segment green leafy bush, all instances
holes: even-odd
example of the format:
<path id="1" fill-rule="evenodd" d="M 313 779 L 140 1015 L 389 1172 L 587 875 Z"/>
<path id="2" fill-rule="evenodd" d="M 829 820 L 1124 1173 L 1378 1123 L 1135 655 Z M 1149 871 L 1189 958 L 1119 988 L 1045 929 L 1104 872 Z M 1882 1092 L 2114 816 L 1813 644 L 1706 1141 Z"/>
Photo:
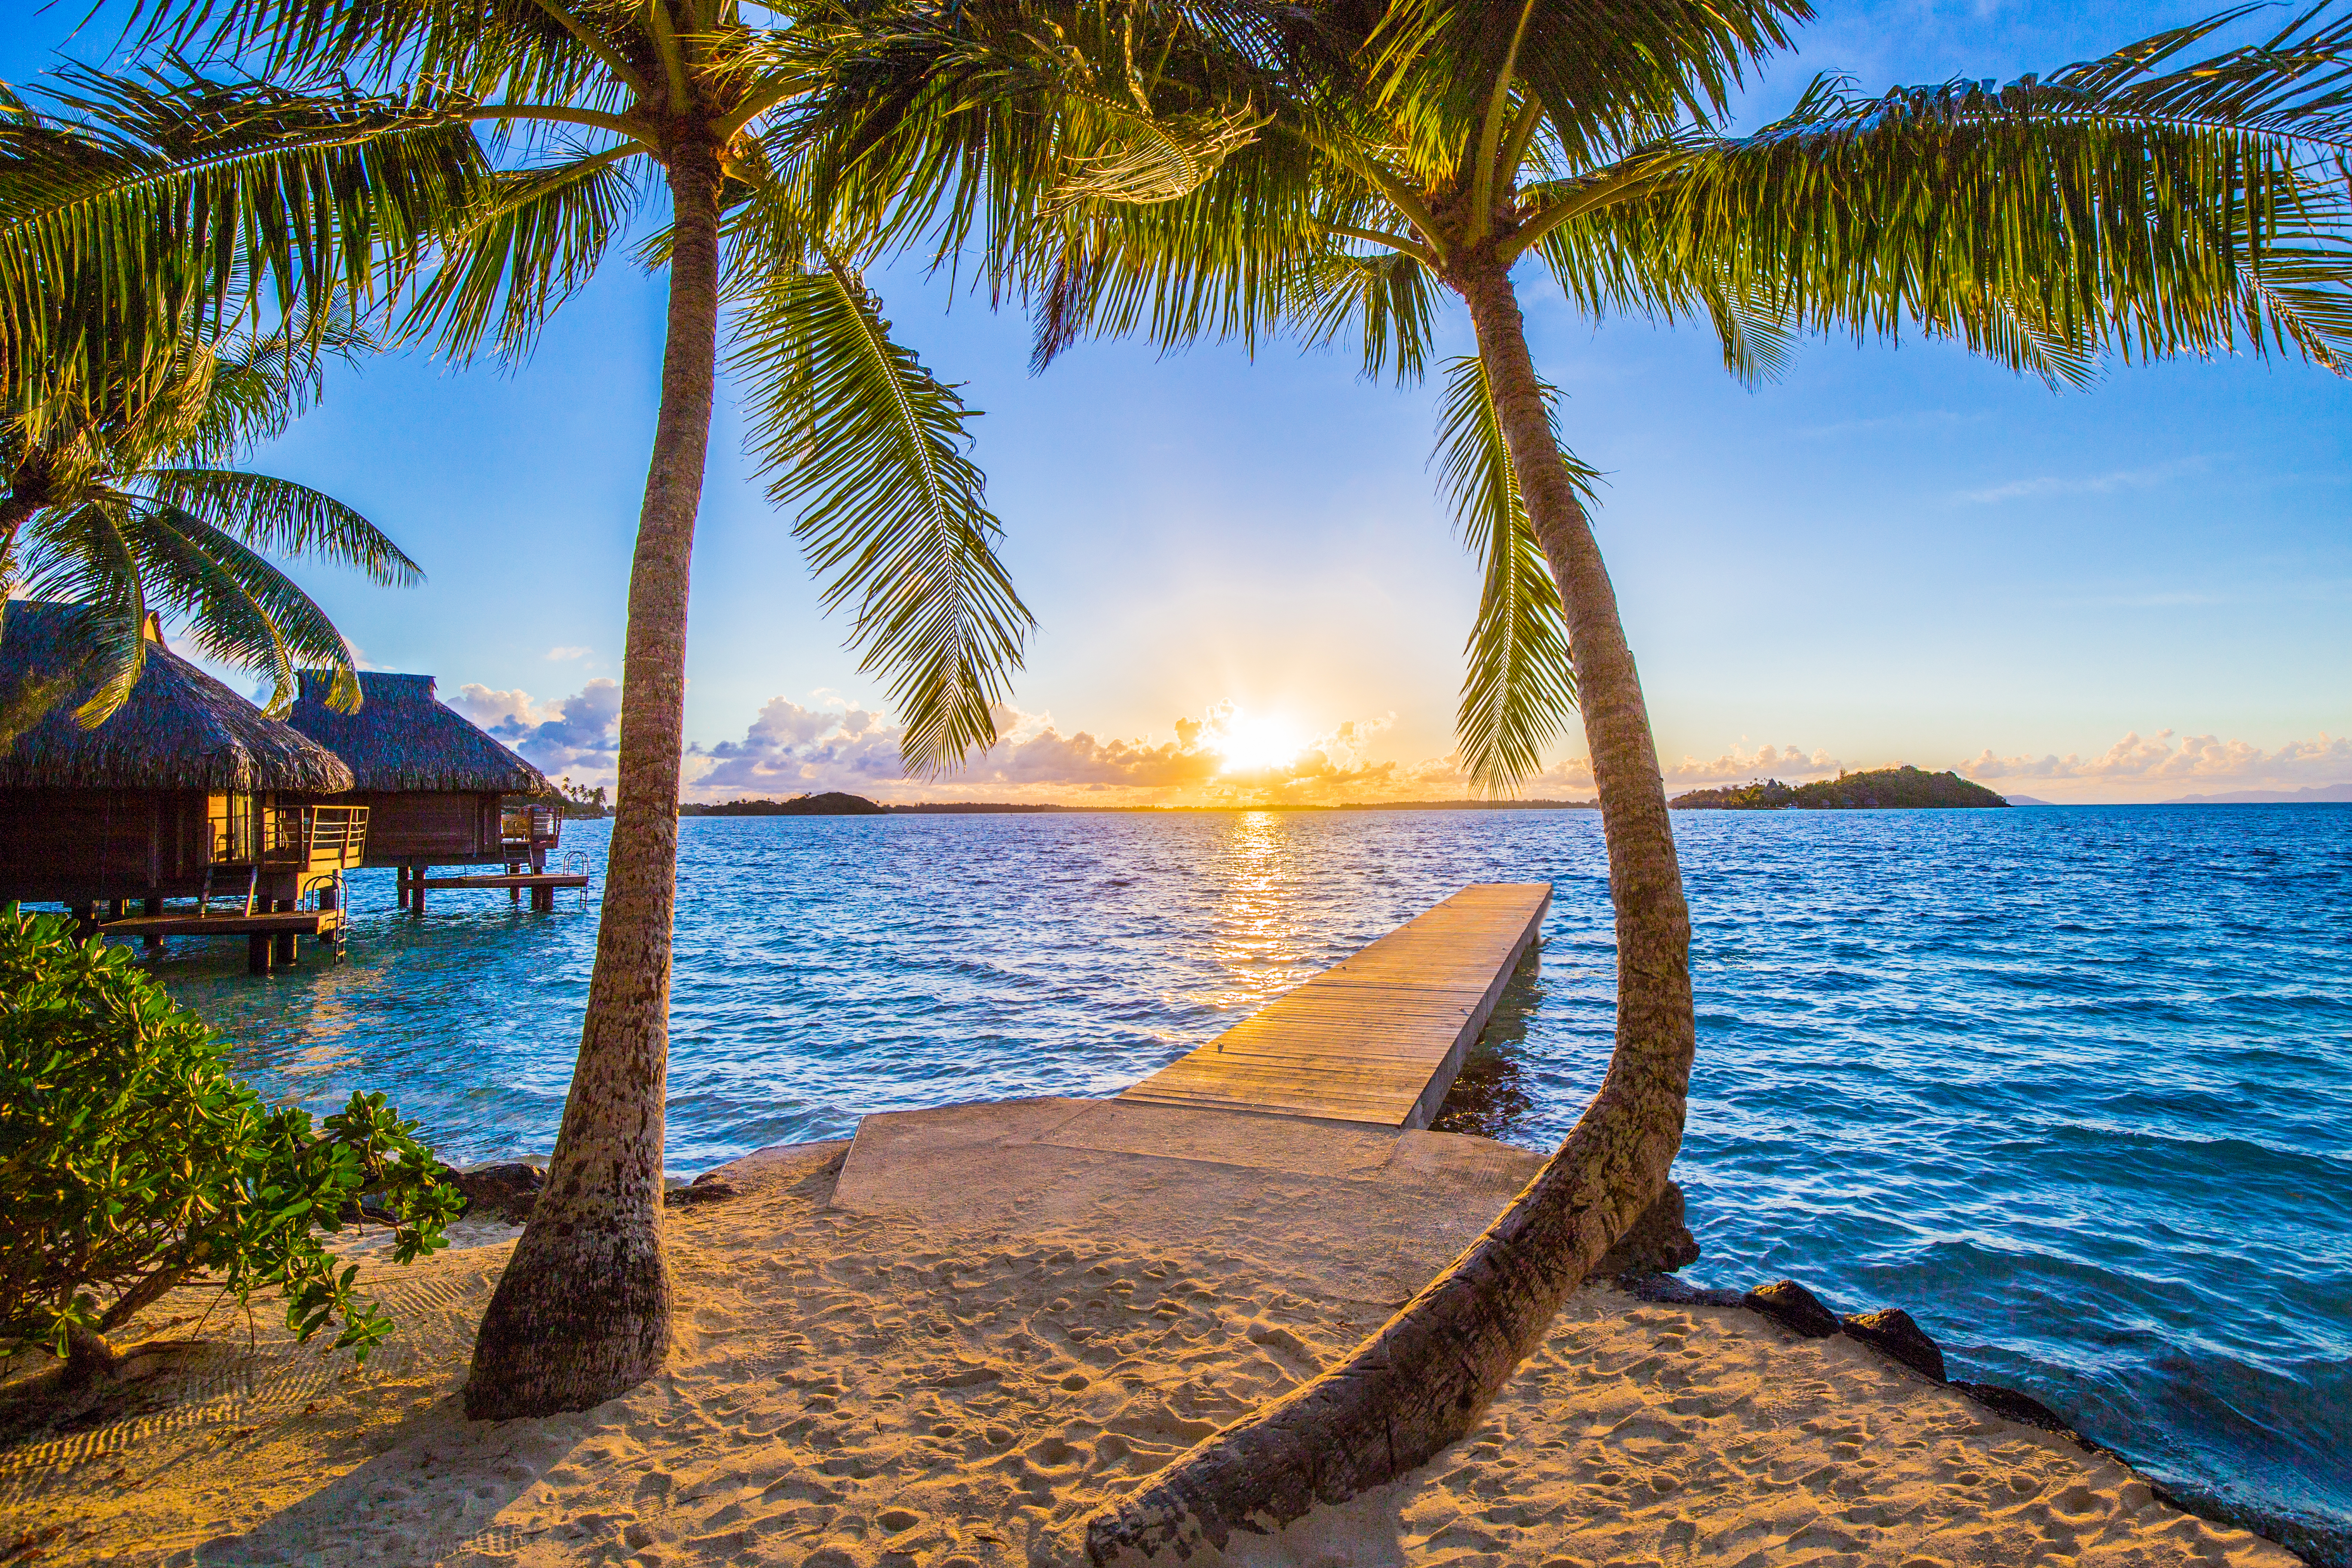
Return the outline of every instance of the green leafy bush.
<path id="1" fill-rule="evenodd" d="M 334 1344 L 364 1355 L 392 1327 L 377 1308 L 353 1294 L 357 1266 L 339 1263 L 318 1238 L 366 1216 L 394 1226 L 394 1260 L 404 1263 L 446 1244 L 442 1229 L 464 1201 L 381 1094 L 354 1094 L 346 1109 L 318 1124 L 299 1107 L 269 1107 L 227 1073 L 224 1047 L 121 948 L 77 939 L 68 918 L 22 913 L 0 909 L 0 1354 L 41 1346 L 89 1371 L 114 1358 L 103 1336 L 183 1280 L 213 1282 L 242 1307 L 257 1292 L 283 1297 L 289 1327 L 304 1341 L 332 1321 L 341 1323 Z"/>

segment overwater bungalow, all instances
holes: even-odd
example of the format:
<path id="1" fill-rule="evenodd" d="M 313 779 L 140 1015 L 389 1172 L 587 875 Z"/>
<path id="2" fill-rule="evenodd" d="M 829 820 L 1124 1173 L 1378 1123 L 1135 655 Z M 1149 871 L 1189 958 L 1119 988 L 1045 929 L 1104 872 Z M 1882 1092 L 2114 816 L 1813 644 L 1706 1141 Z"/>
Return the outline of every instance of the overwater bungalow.
<path id="1" fill-rule="evenodd" d="M 0 752 L 0 900 L 65 903 L 89 926 L 158 942 L 165 936 L 247 935 L 255 970 L 294 960 L 298 936 L 323 938 L 341 951 L 341 873 L 362 863 L 369 818 L 363 805 L 323 802 L 352 788 L 352 772 L 334 754 L 169 650 L 151 616 L 143 670 L 122 706 L 97 729 L 84 729 L 75 711 L 95 690 L 76 604 L 10 602 L 0 623 L 0 728 L 15 731 Z M 194 909 L 167 910 L 171 899 L 196 900 Z"/>
<path id="2" fill-rule="evenodd" d="M 528 888 L 535 910 L 552 910 L 555 889 L 585 886 L 585 871 L 551 872 L 548 858 L 559 844 L 562 818 L 552 785 L 534 766 L 436 698 L 436 679 L 428 675 L 362 671 L 362 704 L 356 713 L 340 713 L 327 705 L 329 673 L 306 670 L 289 723 L 343 760 L 354 782 L 336 801 L 366 808 L 370 824 L 365 866 L 395 868 L 400 905 L 421 912 L 427 888 L 506 888 L 517 901 Z M 499 874 L 433 878 L 434 867 L 500 866 Z"/>

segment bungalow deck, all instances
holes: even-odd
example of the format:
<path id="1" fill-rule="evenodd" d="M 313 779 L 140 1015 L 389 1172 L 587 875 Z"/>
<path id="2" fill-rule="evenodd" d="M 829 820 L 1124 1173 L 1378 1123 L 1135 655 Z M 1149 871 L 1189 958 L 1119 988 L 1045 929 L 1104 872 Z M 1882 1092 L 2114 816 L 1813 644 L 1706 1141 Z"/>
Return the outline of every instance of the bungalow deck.
<path id="1" fill-rule="evenodd" d="M 109 919 L 96 922 L 95 930 L 108 936 L 142 939 L 152 946 L 165 938 L 246 936 L 248 943 L 248 970 L 263 975 L 280 966 L 290 967 L 298 961 L 298 942 L 305 936 L 325 942 L 333 960 L 341 961 L 348 931 L 341 909 L 327 908 L 285 911 L 164 912 Z"/>
<path id="2" fill-rule="evenodd" d="M 1203 1110 L 1249 1111 L 1412 1129 L 1428 1127 L 1520 961 L 1536 944 L 1552 891 L 1549 883 L 1474 884 L 1259 1010 L 1244 1022 L 1119 1094 L 1120 1100 Z"/>
<path id="3" fill-rule="evenodd" d="M 491 873 L 437 877 L 414 875 L 404 868 L 399 873 L 399 891 L 402 906 L 420 914 L 425 911 L 427 889 L 507 889 L 512 900 L 519 903 L 522 890 L 530 889 L 533 911 L 552 911 L 556 890 L 584 889 L 591 879 L 585 872 Z"/>

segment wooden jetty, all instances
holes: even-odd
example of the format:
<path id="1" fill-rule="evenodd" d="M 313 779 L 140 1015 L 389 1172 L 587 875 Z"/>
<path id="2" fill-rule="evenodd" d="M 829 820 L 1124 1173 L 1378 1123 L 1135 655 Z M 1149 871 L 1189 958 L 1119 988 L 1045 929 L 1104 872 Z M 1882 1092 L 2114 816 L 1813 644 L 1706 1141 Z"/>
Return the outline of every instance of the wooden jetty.
<path id="1" fill-rule="evenodd" d="M 522 890 L 530 891 L 532 910 L 543 912 L 554 910 L 554 894 L 558 889 L 584 889 L 590 880 L 585 872 L 520 872 L 431 877 L 403 868 L 396 873 L 401 906 L 423 914 L 426 890 L 433 889 L 504 889 L 509 891 L 511 900 L 519 903 Z"/>
<path id="2" fill-rule="evenodd" d="M 1231 1030 L 1122 1092 L 1121 1100 L 1204 1110 L 1253 1111 L 1412 1129 L 1428 1127 L 1519 962 L 1536 944 L 1552 889 L 1548 882 L 1472 885 L 1264 1007 Z"/>

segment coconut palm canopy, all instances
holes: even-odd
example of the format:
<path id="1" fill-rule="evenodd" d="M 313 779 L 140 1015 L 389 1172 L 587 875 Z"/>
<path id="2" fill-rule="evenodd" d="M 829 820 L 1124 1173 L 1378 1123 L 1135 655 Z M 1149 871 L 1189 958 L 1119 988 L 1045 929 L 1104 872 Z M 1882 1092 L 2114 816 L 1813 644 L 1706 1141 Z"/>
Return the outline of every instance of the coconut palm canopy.
<path id="1" fill-rule="evenodd" d="M 300 673 L 300 691 L 287 722 L 332 752 L 351 769 L 356 790 L 371 792 L 436 792 L 554 795 L 553 787 L 536 768 L 436 699 L 433 676 L 362 671 L 358 678 L 364 702 L 356 712 L 339 712 L 331 702 L 336 671 L 305 670 Z"/>
<path id="2" fill-rule="evenodd" d="M 21 714 L 38 714 L 0 750 L 0 788 L 147 789 L 340 794 L 353 788 L 352 773 L 333 752 L 289 726 L 271 719 L 251 701 L 160 645 L 149 646 L 136 682 L 110 718 L 94 729 L 83 728 L 74 711 L 103 678 L 86 625 L 91 610 L 81 605 L 21 601 L 9 603 L 0 622 L 0 734 L 14 731 Z"/>

